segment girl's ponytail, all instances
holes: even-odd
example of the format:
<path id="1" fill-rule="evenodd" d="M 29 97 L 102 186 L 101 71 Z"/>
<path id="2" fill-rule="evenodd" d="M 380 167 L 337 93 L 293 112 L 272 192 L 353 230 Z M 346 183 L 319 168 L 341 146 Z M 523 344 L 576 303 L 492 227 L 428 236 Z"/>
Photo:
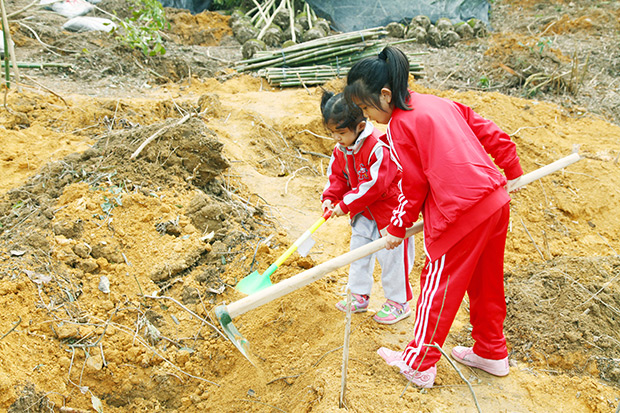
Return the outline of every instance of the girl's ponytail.
<path id="1" fill-rule="evenodd" d="M 321 113 L 324 114 L 326 111 L 326 107 L 328 103 L 328 102 L 334 95 L 334 93 L 323 89 L 323 93 L 320 104 Z"/>
<path id="2" fill-rule="evenodd" d="M 409 62 L 405 54 L 400 50 L 390 46 L 386 46 L 379 55 L 380 60 L 383 54 L 385 57 L 386 66 L 388 73 L 389 83 L 392 94 L 392 102 L 394 106 L 404 110 L 409 110 L 411 109 L 408 103 L 409 95 L 408 87 L 409 69 Z"/>
<path id="3" fill-rule="evenodd" d="M 347 75 L 347 85 L 344 92 L 347 101 L 353 102 L 353 98 L 378 108 L 380 107 L 380 96 L 382 88 L 387 87 L 392 91 L 392 105 L 403 110 L 412 110 L 408 103 L 409 97 L 408 85 L 409 69 L 409 62 L 405 54 L 401 50 L 387 45 L 376 57 L 367 57 L 354 64 Z"/>

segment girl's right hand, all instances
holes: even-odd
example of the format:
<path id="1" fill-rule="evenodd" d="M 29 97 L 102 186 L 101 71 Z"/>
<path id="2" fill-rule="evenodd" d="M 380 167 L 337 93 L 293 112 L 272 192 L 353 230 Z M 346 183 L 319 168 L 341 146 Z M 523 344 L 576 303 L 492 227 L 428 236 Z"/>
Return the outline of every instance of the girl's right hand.
<path id="1" fill-rule="evenodd" d="M 333 209 L 332 215 L 333 217 L 337 217 L 345 215 L 340 206 L 340 203 L 338 203 Z"/>

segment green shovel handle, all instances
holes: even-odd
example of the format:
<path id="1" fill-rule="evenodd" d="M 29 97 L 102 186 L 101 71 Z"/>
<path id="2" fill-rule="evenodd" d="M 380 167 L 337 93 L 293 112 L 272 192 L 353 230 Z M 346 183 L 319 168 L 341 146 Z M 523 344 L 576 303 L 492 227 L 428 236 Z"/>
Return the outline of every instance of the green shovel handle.
<path id="1" fill-rule="evenodd" d="M 265 276 L 271 276 L 275 271 L 292 253 L 296 251 L 299 246 L 306 240 L 331 216 L 332 212 L 331 210 L 327 210 L 321 218 L 320 218 L 306 231 L 268 268 L 262 275 Z"/>

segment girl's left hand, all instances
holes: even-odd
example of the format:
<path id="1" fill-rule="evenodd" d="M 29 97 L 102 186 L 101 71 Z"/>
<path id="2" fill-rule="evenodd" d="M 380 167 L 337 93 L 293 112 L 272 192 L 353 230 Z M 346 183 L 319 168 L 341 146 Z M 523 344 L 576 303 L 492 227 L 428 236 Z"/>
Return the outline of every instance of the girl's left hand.
<path id="1" fill-rule="evenodd" d="M 385 238 L 386 238 L 386 249 L 391 250 L 399 246 L 402 242 L 404 238 L 397 237 L 392 235 L 388 233 Z"/>
<path id="2" fill-rule="evenodd" d="M 343 216 L 344 214 L 344 213 L 340 207 L 340 204 L 337 204 L 333 209 L 332 216 L 336 217 Z"/>

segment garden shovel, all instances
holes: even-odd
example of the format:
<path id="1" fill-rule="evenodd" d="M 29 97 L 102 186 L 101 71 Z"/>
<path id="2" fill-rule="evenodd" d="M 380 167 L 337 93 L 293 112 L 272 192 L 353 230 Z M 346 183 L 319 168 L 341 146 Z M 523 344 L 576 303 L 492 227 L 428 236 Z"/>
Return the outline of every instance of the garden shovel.
<path id="1" fill-rule="evenodd" d="M 214 309 L 215 314 L 224 332 L 231 341 L 248 360 L 254 365 L 249 350 L 249 343 L 233 324 L 232 320 L 236 317 L 294 291 L 319 279 L 333 271 L 366 256 L 385 248 L 386 238 L 382 237 L 370 243 L 350 251 L 273 285 L 268 286 L 258 293 L 250 295 L 227 305 L 221 304 Z M 507 188 L 509 192 L 526 185 L 536 180 L 559 170 L 583 158 L 577 153 L 573 153 L 550 164 L 524 175 L 517 179 Z M 423 227 L 423 222 L 419 221 L 407 230 L 405 237 L 409 237 L 421 231 Z"/>
<path id="2" fill-rule="evenodd" d="M 256 270 L 238 282 L 235 287 L 237 290 L 249 295 L 262 290 L 272 285 L 270 277 L 285 260 L 294 252 L 299 248 L 301 252 L 304 257 L 313 243 L 306 242 L 311 240 L 311 236 L 332 214 L 332 210 L 327 210 L 324 214 L 287 249 L 265 272 L 261 274 Z"/>

